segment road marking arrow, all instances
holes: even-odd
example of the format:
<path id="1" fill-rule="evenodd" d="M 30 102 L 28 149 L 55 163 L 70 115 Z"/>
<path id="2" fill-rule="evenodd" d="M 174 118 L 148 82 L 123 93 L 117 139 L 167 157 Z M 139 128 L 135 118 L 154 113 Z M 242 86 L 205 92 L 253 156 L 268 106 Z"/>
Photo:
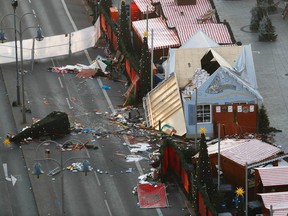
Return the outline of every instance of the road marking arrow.
<path id="1" fill-rule="evenodd" d="M 7 163 L 3 163 L 3 168 L 5 176 L 5 179 L 8 181 L 12 181 L 12 185 L 14 186 L 17 180 L 17 178 L 12 175 L 11 174 L 11 179 L 8 175 L 8 170 Z"/>

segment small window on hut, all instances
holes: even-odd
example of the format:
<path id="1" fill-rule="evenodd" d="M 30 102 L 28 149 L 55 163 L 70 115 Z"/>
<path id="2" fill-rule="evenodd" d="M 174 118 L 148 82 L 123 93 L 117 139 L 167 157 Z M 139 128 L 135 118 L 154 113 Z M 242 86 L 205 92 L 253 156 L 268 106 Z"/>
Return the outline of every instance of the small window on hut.
<path id="1" fill-rule="evenodd" d="M 197 122 L 200 123 L 204 123 L 211 122 L 211 109 L 210 105 L 198 105 L 197 108 Z"/>

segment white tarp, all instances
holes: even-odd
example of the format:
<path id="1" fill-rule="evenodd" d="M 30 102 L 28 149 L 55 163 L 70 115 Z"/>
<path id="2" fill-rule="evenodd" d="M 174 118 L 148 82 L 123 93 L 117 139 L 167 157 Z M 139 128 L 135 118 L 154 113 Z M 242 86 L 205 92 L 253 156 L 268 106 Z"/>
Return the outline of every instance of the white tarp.
<path id="1" fill-rule="evenodd" d="M 251 85 L 252 88 L 257 89 L 258 89 L 256 75 L 253 58 L 252 51 L 250 43 L 249 45 L 243 46 L 243 48 L 235 64 L 234 69 L 235 69 L 238 76 L 239 76 L 250 85 Z"/>
<path id="2" fill-rule="evenodd" d="M 221 46 L 219 44 L 214 41 L 214 40 L 209 37 L 200 29 L 187 41 L 179 48 L 208 48 Z"/>
<path id="3" fill-rule="evenodd" d="M 33 59 L 33 53 L 34 55 L 34 59 L 40 59 L 58 56 L 67 55 L 69 54 L 69 48 L 71 49 L 71 53 L 82 51 L 89 48 L 93 47 L 100 37 L 101 36 L 100 27 L 100 19 L 98 18 L 94 26 L 89 27 L 69 34 L 58 35 L 44 38 L 43 41 L 38 42 L 33 39 L 22 40 L 23 61 Z M 15 61 L 15 42 L 13 41 L 0 44 L 0 64 L 9 63 Z M 18 57 L 19 62 L 21 57 L 20 50 L 20 43 L 18 40 L 17 45 Z"/>

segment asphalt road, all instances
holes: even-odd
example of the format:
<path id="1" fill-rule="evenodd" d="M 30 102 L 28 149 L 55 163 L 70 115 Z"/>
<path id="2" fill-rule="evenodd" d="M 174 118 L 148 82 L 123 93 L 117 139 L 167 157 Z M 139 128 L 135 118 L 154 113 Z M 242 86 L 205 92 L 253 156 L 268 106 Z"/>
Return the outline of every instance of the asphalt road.
<path id="1" fill-rule="evenodd" d="M 82 173 L 73 173 L 69 171 L 65 171 L 50 178 L 46 174 L 58 164 L 41 160 L 42 168 L 45 173 L 38 178 L 31 173 L 36 159 L 43 158 L 46 146 L 35 152 L 40 142 L 36 140 L 21 146 L 26 160 L 18 161 L 28 165 L 23 168 L 23 176 L 30 177 L 32 187 L 40 215 L 61 215 L 62 208 L 64 200 L 64 209 L 67 215 L 101 215 L 105 216 L 120 215 L 150 215 L 187 215 L 184 202 L 183 195 L 178 187 L 172 186 L 170 192 L 174 194 L 169 197 L 170 208 L 162 209 L 139 209 L 137 197 L 132 194 L 132 188 L 137 185 L 139 175 L 150 170 L 149 161 L 143 161 L 138 165 L 125 162 L 125 155 L 130 154 L 129 149 L 123 145 L 124 139 L 112 134 L 107 138 L 96 139 L 90 134 L 72 134 L 56 141 L 63 144 L 66 140 L 76 139 L 84 142 L 88 140 L 100 148 L 96 150 L 87 150 L 62 152 L 65 166 L 73 162 L 81 162 L 85 158 L 89 158 L 90 165 L 95 169 L 86 176 Z M 123 83 L 117 83 L 104 79 L 80 79 L 71 74 L 59 74 L 46 71 L 48 67 L 79 63 L 88 64 L 89 60 L 104 52 L 100 49 L 91 49 L 86 52 L 80 52 L 69 57 L 68 56 L 46 59 L 37 61 L 32 72 L 30 62 L 25 62 L 24 68 L 29 72 L 25 75 L 25 94 L 28 106 L 33 113 L 27 113 L 27 124 L 21 124 L 21 116 L 20 107 L 12 108 L 18 130 L 35 120 L 43 118 L 54 110 L 66 112 L 69 117 L 71 125 L 75 122 L 81 123 L 85 127 L 92 128 L 98 131 L 116 132 L 119 128 L 108 119 L 115 106 L 123 103 L 119 93 L 114 95 L 113 92 L 124 91 L 125 87 Z M 73 31 L 92 25 L 88 12 L 81 2 L 74 0 L 66 4 L 72 18 L 68 19 L 65 9 L 60 1 L 45 1 L 19 2 L 25 5 L 17 12 L 22 13 L 34 10 L 39 20 L 45 35 L 49 36 Z M 15 64 L 1 65 L 5 79 L 5 83 L 9 91 L 9 98 L 15 98 Z M 31 199 L 17 201 L 19 211 L 23 207 L 36 210 L 33 195 L 29 189 Z M 22 166 L 13 161 L 8 163 L 9 173 L 20 173 L 15 169 Z M 13 122 L 10 107 L 11 101 L 6 101 L 6 107 L 11 116 L 10 120 L 1 115 L 4 121 Z M 99 86 L 102 82 L 110 86 L 112 90 L 106 94 Z M 1 203 L 8 210 L 13 208 L 13 196 L 8 204 L 5 199 Z M 59 162 L 60 152 L 56 149 L 51 151 L 51 156 Z M 11 127 L 6 124 L 3 136 L 9 131 L 13 131 L 15 127 L 12 122 Z M 8 191 L 11 186 L 3 187 L 7 195 L 16 196 L 13 192 Z M 21 197 L 28 197 L 22 186 Z M 25 37 L 30 37 L 35 33 L 29 31 Z M 64 187 L 61 186 L 61 178 L 63 174 Z M 125 172 L 132 167 L 132 173 Z M 16 167 L 10 172 L 10 166 Z M 21 152 L 18 147 L 19 157 L 21 157 Z M 96 171 L 103 170 L 103 175 Z M 62 189 L 64 194 L 64 199 L 62 197 Z M 25 215 L 16 213 L 13 215 Z M 75 157 L 82 159 L 71 159 Z M 3 181 L 7 184 L 11 182 Z M 97 112 L 101 112 L 100 116 Z"/>

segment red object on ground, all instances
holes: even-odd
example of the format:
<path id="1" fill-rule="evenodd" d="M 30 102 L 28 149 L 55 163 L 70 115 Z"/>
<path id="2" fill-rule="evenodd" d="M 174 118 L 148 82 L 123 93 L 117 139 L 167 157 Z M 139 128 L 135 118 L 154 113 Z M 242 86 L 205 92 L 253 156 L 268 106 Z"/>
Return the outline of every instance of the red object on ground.
<path id="1" fill-rule="evenodd" d="M 154 208 L 167 207 L 168 205 L 167 197 L 166 192 L 165 186 L 164 184 L 160 184 L 155 186 L 148 184 L 140 184 L 137 186 L 138 196 L 140 208 Z"/>

